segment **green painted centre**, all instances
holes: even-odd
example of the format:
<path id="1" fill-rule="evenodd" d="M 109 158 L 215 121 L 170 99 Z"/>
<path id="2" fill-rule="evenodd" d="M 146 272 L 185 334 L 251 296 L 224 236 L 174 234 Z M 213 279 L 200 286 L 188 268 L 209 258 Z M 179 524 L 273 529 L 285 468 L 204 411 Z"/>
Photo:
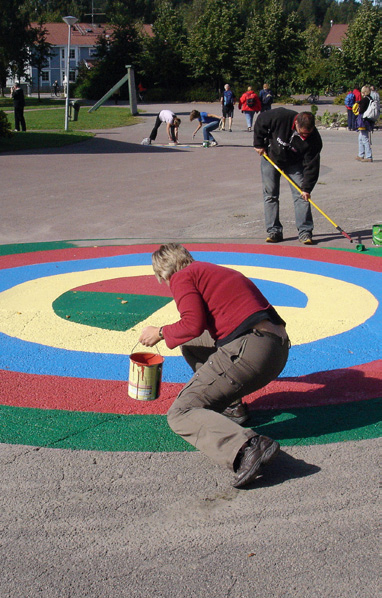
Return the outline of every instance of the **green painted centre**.
<path id="1" fill-rule="evenodd" d="M 76 323 L 108 330 L 125 331 L 140 323 L 162 307 L 171 302 L 172 298 L 159 296 L 109 293 L 76 291 L 68 291 L 56 299 L 52 306 L 55 313 L 62 318 Z"/>

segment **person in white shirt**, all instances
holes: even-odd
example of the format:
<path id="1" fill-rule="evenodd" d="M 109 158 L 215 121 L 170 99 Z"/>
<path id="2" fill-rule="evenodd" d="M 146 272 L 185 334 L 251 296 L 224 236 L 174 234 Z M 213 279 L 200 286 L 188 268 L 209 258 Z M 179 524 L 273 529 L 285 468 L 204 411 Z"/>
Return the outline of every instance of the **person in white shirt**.
<path id="1" fill-rule="evenodd" d="M 166 123 L 166 128 L 168 136 L 170 142 L 177 144 L 178 142 L 178 130 L 181 120 L 170 110 L 161 110 L 156 119 L 155 124 L 151 132 L 149 137 L 144 139 L 142 142 L 143 145 L 150 145 L 152 141 L 156 140 L 158 129 L 162 123 Z"/>

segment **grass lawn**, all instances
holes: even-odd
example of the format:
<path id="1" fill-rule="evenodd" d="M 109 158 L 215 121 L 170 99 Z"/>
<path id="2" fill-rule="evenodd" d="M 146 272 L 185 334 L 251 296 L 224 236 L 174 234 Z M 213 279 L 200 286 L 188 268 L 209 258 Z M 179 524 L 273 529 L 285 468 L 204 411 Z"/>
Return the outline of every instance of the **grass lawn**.
<path id="1" fill-rule="evenodd" d="M 101 129 L 106 129 L 127 126 L 138 122 L 137 118 L 132 116 L 129 109 L 124 107 L 102 107 L 92 113 L 88 113 L 89 107 L 81 106 L 78 121 L 69 121 L 69 130 L 76 131 L 80 130 Z M 28 130 L 64 130 L 65 126 L 65 107 L 60 108 L 53 108 L 37 110 L 25 110 L 24 114 Z M 13 129 L 14 122 L 12 113 L 6 113 Z"/>
<path id="2" fill-rule="evenodd" d="M 26 103 L 25 110 L 34 109 L 42 109 L 45 107 L 50 107 L 65 106 L 65 99 L 53 99 L 42 97 L 40 103 L 37 97 L 26 97 L 25 100 Z M 9 97 L 0 98 L 0 109 L 5 110 L 13 110 L 13 99 Z"/>

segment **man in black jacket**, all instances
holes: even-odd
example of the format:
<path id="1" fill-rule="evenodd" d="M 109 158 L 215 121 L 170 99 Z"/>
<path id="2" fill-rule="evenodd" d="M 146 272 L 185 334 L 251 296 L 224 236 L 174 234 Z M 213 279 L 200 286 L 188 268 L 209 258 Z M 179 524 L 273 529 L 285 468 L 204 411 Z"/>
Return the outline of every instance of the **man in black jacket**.
<path id="1" fill-rule="evenodd" d="M 24 115 L 24 110 L 25 102 L 24 93 L 19 84 L 16 82 L 12 89 L 11 94 L 12 99 L 13 97 L 14 109 L 15 127 L 15 131 L 20 131 L 20 123 L 21 125 L 22 131 L 26 131 L 26 125 Z"/>
<path id="2" fill-rule="evenodd" d="M 312 244 L 313 219 L 309 200 L 310 194 L 318 179 L 320 164 L 320 152 L 322 148 L 322 140 L 315 126 L 314 115 L 310 112 L 303 112 L 299 113 L 285 108 L 279 108 L 259 114 L 255 124 L 254 131 L 254 148 L 261 157 L 265 152 L 302 190 L 302 195 L 291 185 L 292 196 L 294 201 L 296 223 L 300 242 L 306 244 Z M 261 169 L 263 185 L 263 194 L 265 209 L 265 222 L 268 235 L 266 242 L 275 243 L 283 241 L 283 229 L 279 216 L 280 174 L 263 156 L 261 162 Z"/>

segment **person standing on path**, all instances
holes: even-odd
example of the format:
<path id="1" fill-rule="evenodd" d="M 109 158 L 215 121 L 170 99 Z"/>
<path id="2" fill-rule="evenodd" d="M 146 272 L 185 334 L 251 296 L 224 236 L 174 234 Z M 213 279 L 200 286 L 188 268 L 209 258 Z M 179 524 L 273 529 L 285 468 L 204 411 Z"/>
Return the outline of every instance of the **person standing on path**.
<path id="1" fill-rule="evenodd" d="M 236 100 L 234 93 L 231 89 L 229 84 L 225 84 L 223 94 L 221 98 L 222 108 L 222 126 L 221 130 L 225 131 L 225 126 L 226 118 L 228 118 L 228 122 L 229 132 L 232 132 L 232 124 L 234 111 L 234 107 Z"/>
<path id="2" fill-rule="evenodd" d="M 249 86 L 246 92 L 241 96 L 239 101 L 238 108 L 242 110 L 242 112 L 245 116 L 247 125 L 247 130 L 250 132 L 252 128 L 254 116 L 257 113 L 261 111 L 261 105 L 260 100 L 257 94 L 253 91 L 251 86 Z"/>
<path id="3" fill-rule="evenodd" d="M 371 91 L 369 86 L 363 86 L 361 90 L 361 100 L 358 106 L 358 114 L 356 117 L 356 124 L 359 132 L 358 141 L 358 153 L 356 160 L 363 162 L 373 162 L 372 150 L 370 137 L 374 127 L 374 122 L 364 117 L 364 115 L 372 99 L 370 93 Z"/>
<path id="4" fill-rule="evenodd" d="M 23 132 L 27 131 L 26 130 L 26 124 L 24 116 L 25 99 L 23 91 L 19 84 L 20 83 L 15 83 L 11 91 L 11 97 L 13 98 L 14 110 L 15 127 L 15 131 L 20 132 L 20 124 Z"/>
<path id="5" fill-rule="evenodd" d="M 283 227 L 280 220 L 279 207 L 280 181 L 281 173 L 263 157 L 265 153 L 280 168 L 303 190 L 301 194 L 290 184 L 294 204 L 296 224 L 300 242 L 307 245 L 312 245 L 313 220 L 310 203 L 310 194 L 318 180 L 320 165 L 320 154 L 322 147 L 321 137 L 315 126 L 315 118 L 311 112 L 298 112 L 283 108 L 277 108 L 261 113 L 257 118 L 254 129 L 254 148 L 261 157 L 261 168 L 266 229 L 268 234 L 265 242 L 276 243 L 283 241 Z"/>
<path id="6" fill-rule="evenodd" d="M 268 84 L 264 82 L 263 89 L 260 91 L 259 96 L 261 104 L 261 112 L 264 112 L 270 110 L 273 102 L 273 95 L 271 90 Z"/>
<path id="7" fill-rule="evenodd" d="M 170 288 L 181 318 L 175 323 L 158 327 L 148 326 L 142 330 L 139 340 L 143 345 L 151 347 L 164 339 L 170 349 L 180 346 L 184 356 L 195 372 L 191 379 L 180 392 L 167 414 L 168 422 L 172 430 L 217 463 L 234 471 L 236 476 L 233 486 L 240 488 L 252 482 L 260 473 L 261 468 L 271 462 L 278 454 L 280 445 L 268 437 L 259 435 L 250 428 L 243 428 L 234 420 L 223 414 L 226 408 L 243 397 L 266 385 L 280 374 L 287 362 L 290 344 L 285 328 L 285 322 L 262 294 L 253 282 L 238 271 L 210 263 L 195 261 L 186 248 L 179 244 L 169 243 L 161 247 L 152 254 L 153 270 L 159 282 L 165 282 Z"/>

